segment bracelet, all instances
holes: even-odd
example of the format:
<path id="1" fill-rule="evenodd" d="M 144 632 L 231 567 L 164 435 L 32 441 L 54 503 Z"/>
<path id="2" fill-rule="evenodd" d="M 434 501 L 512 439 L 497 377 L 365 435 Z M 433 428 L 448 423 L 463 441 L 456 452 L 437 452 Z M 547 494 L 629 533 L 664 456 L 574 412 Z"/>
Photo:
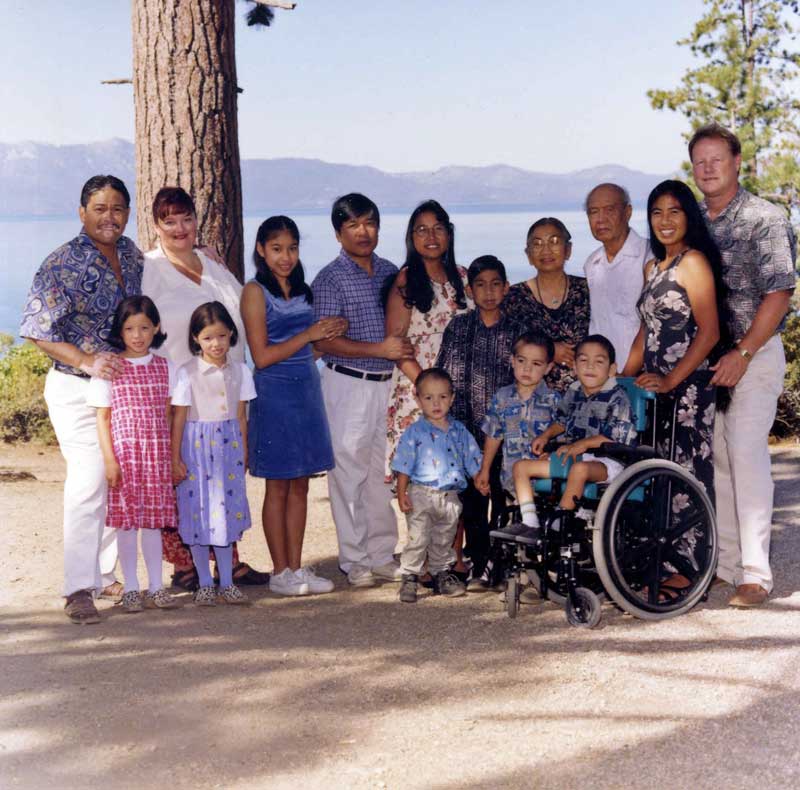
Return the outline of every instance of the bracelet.
<path id="1" fill-rule="evenodd" d="M 737 349 L 743 358 L 748 361 L 752 359 L 752 353 L 748 350 L 737 345 Z"/>

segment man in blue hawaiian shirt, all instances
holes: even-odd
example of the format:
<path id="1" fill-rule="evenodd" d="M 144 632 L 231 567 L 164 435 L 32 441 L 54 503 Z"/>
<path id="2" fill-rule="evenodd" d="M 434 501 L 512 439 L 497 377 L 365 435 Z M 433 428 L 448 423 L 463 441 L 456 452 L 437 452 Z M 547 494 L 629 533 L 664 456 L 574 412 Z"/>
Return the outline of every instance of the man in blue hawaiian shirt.
<path id="1" fill-rule="evenodd" d="M 130 196 L 122 180 L 108 174 L 89 178 L 81 192 L 79 216 L 83 226 L 79 235 L 50 254 L 36 272 L 24 311 L 20 335 L 31 340 L 55 361 L 47 376 L 44 392 L 48 410 L 67 468 L 64 490 L 64 588 L 66 615 L 75 623 L 95 623 L 100 621 L 92 595 L 105 587 L 101 571 L 101 552 L 105 549 L 112 557 L 102 557 L 102 563 L 112 574 L 105 583 L 112 581 L 116 552 L 113 531 L 105 529 L 106 485 L 103 461 L 98 442 L 94 410 L 85 403 L 90 376 L 112 379 L 120 364 L 108 339 L 116 307 L 123 298 L 140 293 L 143 261 L 141 252 L 131 240 L 123 236 L 130 212 Z"/>

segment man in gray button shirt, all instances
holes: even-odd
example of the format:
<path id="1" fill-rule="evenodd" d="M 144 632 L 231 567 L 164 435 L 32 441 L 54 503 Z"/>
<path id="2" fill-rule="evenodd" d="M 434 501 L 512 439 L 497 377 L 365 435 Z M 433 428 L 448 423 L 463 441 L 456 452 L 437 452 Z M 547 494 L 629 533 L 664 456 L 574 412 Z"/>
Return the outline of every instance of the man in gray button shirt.
<path id="1" fill-rule="evenodd" d="M 725 318 L 736 346 L 715 365 L 712 384 L 731 388 L 732 399 L 728 410 L 716 416 L 714 443 L 716 502 L 720 549 L 718 577 L 737 587 L 729 603 L 734 606 L 758 606 L 766 600 L 773 586 L 769 557 L 773 496 L 768 440 L 785 374 L 785 359 L 779 331 L 783 329 L 795 283 L 796 239 L 787 215 L 779 208 L 741 188 L 738 181 L 741 158 L 741 144 L 734 134 L 718 124 L 708 124 L 697 130 L 688 144 L 695 182 L 705 197 L 700 207 L 722 255 L 723 278 L 727 287 Z"/>

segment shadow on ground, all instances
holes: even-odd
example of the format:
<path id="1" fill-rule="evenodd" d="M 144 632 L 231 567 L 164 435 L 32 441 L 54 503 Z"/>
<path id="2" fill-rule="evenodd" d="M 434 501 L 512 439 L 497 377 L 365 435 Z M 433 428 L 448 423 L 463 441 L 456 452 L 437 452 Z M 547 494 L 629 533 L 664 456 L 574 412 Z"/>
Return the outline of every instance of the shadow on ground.
<path id="1" fill-rule="evenodd" d="M 305 599 L 283 599 L 252 589 L 253 607 L 197 609 L 189 604 L 177 611 L 126 615 L 111 606 L 103 610 L 103 626 L 78 627 L 68 624 L 57 606 L 17 607 L 2 614 L 2 641 L 0 772 L 11 786 L 69 788 L 197 787 L 200 776 L 216 787 L 281 787 L 285 786 L 482 788 L 487 787 L 641 787 L 665 783 L 671 788 L 742 787 L 755 775 L 765 787 L 797 787 L 800 725 L 795 702 L 800 687 L 796 658 L 800 644 L 800 578 L 796 455 L 776 453 L 777 484 L 775 549 L 776 599 L 758 612 L 733 612 L 724 605 L 730 589 L 716 588 L 708 602 L 673 622 L 644 623 L 605 605 L 603 627 L 593 632 L 569 628 L 560 609 L 548 604 L 525 608 L 516 620 L 508 619 L 495 595 L 471 595 L 459 600 L 424 599 L 414 606 L 397 604 L 392 586 L 363 591 L 346 590 L 330 556 L 321 571 L 339 580 L 337 594 Z"/>

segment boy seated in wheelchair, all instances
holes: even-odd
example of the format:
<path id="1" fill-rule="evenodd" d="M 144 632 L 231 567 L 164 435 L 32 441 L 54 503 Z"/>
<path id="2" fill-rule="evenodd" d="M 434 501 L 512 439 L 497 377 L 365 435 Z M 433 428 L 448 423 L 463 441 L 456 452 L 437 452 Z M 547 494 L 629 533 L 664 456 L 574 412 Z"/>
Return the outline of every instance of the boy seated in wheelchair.
<path id="1" fill-rule="evenodd" d="M 622 470 L 622 464 L 613 459 L 598 457 L 591 452 L 608 442 L 633 445 L 637 440 L 637 432 L 630 402 L 624 388 L 616 382 L 615 350 L 610 341 L 602 335 L 588 335 L 575 348 L 575 369 L 578 380 L 570 386 L 558 405 L 556 420 L 532 441 L 531 451 L 535 458 L 519 460 L 513 465 L 513 480 L 522 523 L 527 528 L 526 537 L 536 538 L 541 534 L 530 478 L 549 478 L 551 474 L 550 460 L 544 449 L 550 441 L 562 435 L 566 441 L 554 452 L 563 462 L 572 460 L 559 506 L 564 511 L 574 511 L 587 483 L 610 483 Z M 509 529 L 516 532 L 519 525 L 512 525 Z"/>
<path id="2" fill-rule="evenodd" d="M 491 400 L 481 427 L 484 434 L 483 463 L 476 479 L 476 486 L 481 492 L 489 490 L 490 469 L 502 445 L 501 485 L 505 491 L 514 491 L 513 469 L 516 462 L 533 458 L 532 443 L 558 419 L 557 407 L 561 398 L 560 394 L 547 386 L 544 379 L 553 366 L 555 351 L 552 339 L 537 333 L 527 332 L 518 337 L 512 346 L 511 363 L 515 383 L 499 388 Z"/>

